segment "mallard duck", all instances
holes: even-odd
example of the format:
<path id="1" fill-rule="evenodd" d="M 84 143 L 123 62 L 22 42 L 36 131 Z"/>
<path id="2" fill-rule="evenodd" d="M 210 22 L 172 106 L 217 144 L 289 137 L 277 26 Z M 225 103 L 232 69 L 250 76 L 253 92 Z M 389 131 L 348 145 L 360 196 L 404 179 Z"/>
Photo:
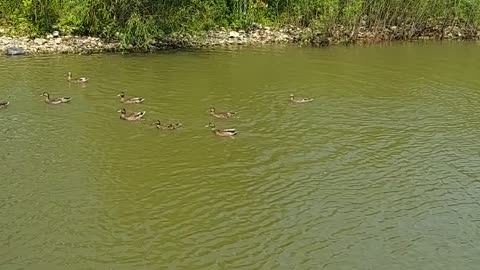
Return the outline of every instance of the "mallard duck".
<path id="1" fill-rule="evenodd" d="M 212 106 L 211 108 L 210 106 L 209 113 L 210 115 L 215 117 L 218 118 L 224 118 L 222 119 L 230 118 L 236 115 L 238 113 L 234 112 L 216 112 L 215 108 Z"/>
<path id="2" fill-rule="evenodd" d="M 9 102 L 7 101 L 0 101 L 0 109 L 6 108 L 9 104 Z"/>
<path id="3" fill-rule="evenodd" d="M 120 102 L 127 104 L 136 104 L 143 103 L 145 99 L 146 98 L 139 97 L 125 98 L 125 94 L 126 93 L 122 92 L 116 96 L 120 97 Z"/>
<path id="4" fill-rule="evenodd" d="M 139 112 L 135 112 L 127 113 L 128 112 L 124 109 L 120 109 L 122 110 L 117 111 L 121 113 L 120 118 L 120 119 L 132 121 L 139 120 L 141 120 L 144 116 L 146 112 L 144 111 Z"/>
<path id="5" fill-rule="evenodd" d="M 162 124 L 159 119 L 154 123 L 158 129 L 163 129 L 174 130 L 182 126 L 182 124 L 180 123 L 174 123 Z"/>
<path id="6" fill-rule="evenodd" d="M 72 72 L 69 71 L 67 74 L 68 78 L 67 77 L 68 81 L 76 83 L 86 83 L 89 79 L 90 78 L 84 77 L 76 78 L 72 78 Z"/>
<path id="7" fill-rule="evenodd" d="M 211 128 L 212 131 L 215 135 L 223 137 L 229 137 L 237 135 L 237 131 L 234 129 L 217 129 L 215 128 L 215 124 L 211 123 L 204 127 L 208 127 Z"/>
<path id="8" fill-rule="evenodd" d="M 72 98 L 70 97 L 63 97 L 51 99 L 49 93 L 45 92 L 39 96 L 45 96 L 45 102 L 49 104 L 57 105 L 59 104 L 66 103 L 70 102 Z"/>
<path id="9" fill-rule="evenodd" d="M 296 97 L 292 94 L 290 94 L 290 101 L 296 103 L 305 103 L 313 101 L 315 99 L 309 98 L 294 98 Z"/>

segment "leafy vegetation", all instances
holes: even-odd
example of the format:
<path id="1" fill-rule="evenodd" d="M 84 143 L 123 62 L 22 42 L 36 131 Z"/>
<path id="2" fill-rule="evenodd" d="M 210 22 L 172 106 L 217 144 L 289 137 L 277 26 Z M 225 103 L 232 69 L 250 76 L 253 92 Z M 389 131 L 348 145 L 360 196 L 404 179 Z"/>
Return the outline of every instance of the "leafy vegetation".
<path id="1" fill-rule="evenodd" d="M 9 25 L 18 34 L 38 34 L 53 30 L 80 35 L 90 35 L 118 39 L 125 45 L 144 47 L 154 38 L 163 34 L 204 31 L 222 27 L 247 29 L 255 23 L 273 26 L 280 26 L 289 24 L 316 29 L 327 34 L 339 26 L 354 30 L 361 25 L 368 28 L 407 25 L 412 34 L 436 23 L 445 26 L 458 26 L 476 28 L 480 25 L 480 0 L 1 0 L 0 5 L 0 23 Z"/>

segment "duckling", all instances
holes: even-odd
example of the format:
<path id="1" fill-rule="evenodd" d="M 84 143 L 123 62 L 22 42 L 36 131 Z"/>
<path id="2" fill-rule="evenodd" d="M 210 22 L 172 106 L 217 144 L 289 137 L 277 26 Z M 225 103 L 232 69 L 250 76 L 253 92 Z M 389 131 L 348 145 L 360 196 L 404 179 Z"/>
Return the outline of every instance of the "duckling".
<path id="1" fill-rule="evenodd" d="M 215 108 L 212 106 L 211 108 L 210 106 L 209 113 L 212 117 L 213 116 L 217 118 L 221 118 L 223 119 L 230 118 L 236 115 L 238 113 L 234 112 L 216 112 Z"/>
<path id="2" fill-rule="evenodd" d="M 125 94 L 126 93 L 122 92 L 116 96 L 120 97 L 120 102 L 127 104 L 136 104 L 143 103 L 145 100 L 145 98 L 139 97 L 125 98 Z"/>
<path id="3" fill-rule="evenodd" d="M 290 94 L 290 101 L 296 103 L 305 103 L 313 101 L 315 99 L 309 98 L 295 98 L 293 94 Z"/>
<path id="4" fill-rule="evenodd" d="M 154 124 L 156 125 L 157 129 L 161 129 L 174 130 L 182 126 L 182 123 L 173 123 L 163 124 L 159 121 L 161 120 L 157 120 Z"/>
<path id="5" fill-rule="evenodd" d="M 72 78 L 72 72 L 69 71 L 67 74 L 68 78 L 67 77 L 68 81 L 76 83 L 86 83 L 89 79 L 88 77 Z"/>
<path id="6" fill-rule="evenodd" d="M 9 104 L 9 102 L 7 101 L 0 101 L 0 109 L 2 109 L 6 108 Z"/>
<path id="7" fill-rule="evenodd" d="M 125 120 L 131 121 L 140 120 L 143 118 L 146 112 L 147 111 L 135 112 L 127 113 L 127 112 L 124 108 L 116 112 L 121 112 L 120 119 Z"/>
<path id="8" fill-rule="evenodd" d="M 208 127 L 212 129 L 211 130 L 215 135 L 223 137 L 229 137 L 237 135 L 237 131 L 234 129 L 217 129 L 215 128 L 215 124 L 211 123 L 204 127 Z"/>
<path id="9" fill-rule="evenodd" d="M 56 105 L 70 102 L 72 98 L 70 97 L 62 97 L 58 98 L 50 99 L 50 97 L 49 93 L 45 92 L 39 96 L 45 96 L 45 102 L 49 104 Z"/>

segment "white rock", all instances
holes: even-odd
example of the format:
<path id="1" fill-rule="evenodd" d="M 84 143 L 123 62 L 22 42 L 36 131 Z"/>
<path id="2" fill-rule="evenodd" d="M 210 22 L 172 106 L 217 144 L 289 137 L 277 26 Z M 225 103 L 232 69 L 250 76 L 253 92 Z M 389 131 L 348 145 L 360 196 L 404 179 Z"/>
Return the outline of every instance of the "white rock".
<path id="1" fill-rule="evenodd" d="M 48 39 L 52 39 L 54 36 L 55 35 L 49 34 L 45 37 Z"/>
<path id="2" fill-rule="evenodd" d="M 53 37 L 59 37 L 60 33 L 59 35 L 59 31 L 53 31 L 52 34 Z"/>
<path id="3" fill-rule="evenodd" d="M 34 43 L 38 45 L 42 45 L 46 43 L 47 41 L 45 39 L 41 38 L 35 38 L 34 41 Z"/>
<path id="4" fill-rule="evenodd" d="M 240 34 L 238 32 L 234 31 L 230 31 L 229 33 L 229 37 L 232 38 L 236 38 L 240 36 Z"/>
<path id="5" fill-rule="evenodd" d="M 55 41 L 56 44 L 60 44 L 62 42 L 62 38 L 56 38 Z"/>

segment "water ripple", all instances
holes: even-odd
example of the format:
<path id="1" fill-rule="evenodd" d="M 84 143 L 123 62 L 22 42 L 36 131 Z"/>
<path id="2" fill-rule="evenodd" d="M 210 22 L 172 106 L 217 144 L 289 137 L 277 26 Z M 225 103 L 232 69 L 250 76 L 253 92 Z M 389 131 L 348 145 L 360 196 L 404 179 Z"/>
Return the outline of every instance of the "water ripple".
<path id="1" fill-rule="evenodd" d="M 0 97 L 11 101 L 11 106 L 0 113 L 2 149 L 0 156 L 5 176 L 1 182 L 0 208 L 5 218 L 0 221 L 0 239 L 8 249 L 0 252 L 0 263 L 7 269 L 43 268 L 48 269 L 158 269 L 384 269 L 472 269 L 477 265 L 479 220 L 474 210 L 479 204 L 480 140 L 476 110 L 480 96 L 474 76 L 460 68 L 480 60 L 469 45 L 418 45 L 415 49 L 402 44 L 393 46 L 314 49 L 284 47 L 201 52 L 181 52 L 153 55 L 48 56 L 44 57 L 0 58 L 3 82 Z M 240 132 L 236 139 L 217 138 L 204 126 L 212 120 L 221 128 L 235 128 Z M 121 106 L 129 110 L 147 110 L 146 120 L 141 122 L 120 121 L 117 111 Z M 64 106 L 48 106 L 38 95 L 47 89 L 54 96 L 69 95 L 74 101 Z M 239 118 L 229 120 L 211 119 L 206 112 L 212 104 L 221 110 L 239 111 Z M 124 90 L 130 95 L 147 97 L 145 105 L 121 105 L 115 95 Z M 151 123 L 157 119 L 182 122 L 185 126 L 173 132 L 156 130 Z M 68 70 L 93 79 L 87 86 L 68 84 L 62 76 Z M 314 97 L 316 102 L 300 105 L 287 103 L 289 93 Z M 444 51 L 442 59 L 433 57 L 431 50 Z"/>

